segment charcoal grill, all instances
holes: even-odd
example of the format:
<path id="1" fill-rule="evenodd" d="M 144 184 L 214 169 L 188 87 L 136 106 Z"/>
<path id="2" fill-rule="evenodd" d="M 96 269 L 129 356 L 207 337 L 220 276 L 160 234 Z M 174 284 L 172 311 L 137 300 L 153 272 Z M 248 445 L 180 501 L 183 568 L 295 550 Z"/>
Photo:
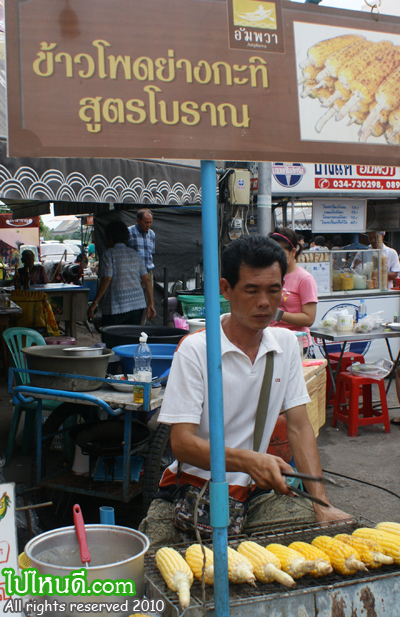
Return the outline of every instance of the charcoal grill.
<path id="1" fill-rule="evenodd" d="M 365 571 L 360 571 L 351 576 L 345 576 L 334 573 L 325 577 L 317 578 L 306 576 L 296 580 L 296 587 L 290 590 L 276 583 L 264 584 L 257 582 L 256 589 L 247 584 L 237 585 L 229 584 L 230 617 L 354 617 L 358 616 L 373 617 L 398 617 L 400 601 L 400 566 L 395 564 Z M 183 611 L 180 607 L 177 594 L 168 589 L 155 564 L 155 549 L 150 549 L 145 558 L 146 596 L 151 599 L 161 598 L 166 602 L 163 617 L 202 617 L 203 613 L 201 584 L 196 578 L 191 589 L 191 605 Z M 371 521 L 360 518 L 352 522 L 341 522 L 316 524 L 287 531 L 276 531 L 266 534 L 253 534 L 251 539 L 264 546 L 276 542 L 287 545 L 294 541 L 302 541 L 309 542 L 318 535 L 326 535 L 333 536 L 339 533 L 351 533 L 358 527 L 372 527 Z M 206 593 L 205 616 L 215 617 L 213 588 L 206 585 Z M 229 546 L 235 549 L 242 540 L 249 539 L 246 535 L 229 539 Z M 188 544 L 178 544 L 173 547 L 184 556 Z M 210 545 L 211 541 L 205 541 L 204 545 Z"/>

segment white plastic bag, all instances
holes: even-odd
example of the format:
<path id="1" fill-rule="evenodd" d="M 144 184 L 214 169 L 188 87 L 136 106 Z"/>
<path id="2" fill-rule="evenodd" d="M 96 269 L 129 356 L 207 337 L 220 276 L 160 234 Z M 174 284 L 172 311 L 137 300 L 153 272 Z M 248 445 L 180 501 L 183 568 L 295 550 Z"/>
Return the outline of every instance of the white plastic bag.
<path id="1" fill-rule="evenodd" d="M 362 319 L 358 321 L 354 328 L 354 332 L 367 333 L 369 332 L 375 327 L 376 323 L 375 319 L 371 316 L 366 316 L 362 318 Z"/>
<path id="2" fill-rule="evenodd" d="M 392 361 L 382 358 L 381 359 L 372 364 L 367 364 L 353 363 L 351 366 L 347 367 L 347 371 L 354 375 L 373 378 L 374 379 L 379 380 L 383 379 L 388 376 L 392 369 L 394 365 Z"/>

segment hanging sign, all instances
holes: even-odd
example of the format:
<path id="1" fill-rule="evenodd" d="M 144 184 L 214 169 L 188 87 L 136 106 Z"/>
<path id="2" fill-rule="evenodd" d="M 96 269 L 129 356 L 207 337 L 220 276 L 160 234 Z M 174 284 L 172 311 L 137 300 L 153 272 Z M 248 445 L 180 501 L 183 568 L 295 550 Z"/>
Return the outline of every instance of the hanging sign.
<path id="1" fill-rule="evenodd" d="M 395 165 L 399 159 L 400 127 L 398 84 L 400 77 L 400 18 L 382 15 L 376 22 L 370 14 L 278 0 L 145 0 L 118 0 L 118 11 L 110 0 L 29 0 L 5 0 L 8 92 L 8 140 L 10 156 L 102 157 L 293 161 L 369 165 Z"/>
<path id="2" fill-rule="evenodd" d="M 364 232 L 366 229 L 366 200 L 314 199 L 312 211 L 312 231 L 316 233 L 349 233 Z"/>

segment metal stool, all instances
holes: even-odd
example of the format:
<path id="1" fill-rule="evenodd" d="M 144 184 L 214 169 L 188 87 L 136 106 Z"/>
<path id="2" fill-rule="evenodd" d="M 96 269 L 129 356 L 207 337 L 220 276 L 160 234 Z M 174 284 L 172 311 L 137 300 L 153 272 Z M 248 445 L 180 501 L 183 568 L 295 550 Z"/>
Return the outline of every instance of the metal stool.
<path id="1" fill-rule="evenodd" d="M 332 421 L 332 427 L 336 427 L 338 419 L 343 422 L 348 426 L 348 436 L 353 437 L 357 436 L 358 432 L 358 426 L 378 424 L 384 424 L 386 434 L 390 432 L 390 426 L 386 394 L 384 380 L 378 380 L 370 378 L 352 375 L 349 373 L 339 373 L 337 380 L 337 389 Z M 372 407 L 372 390 L 371 385 L 378 384 L 382 410 L 377 410 Z M 359 408 L 360 387 L 362 388 L 363 406 Z M 340 402 L 346 399 L 346 403 Z"/>
<path id="2" fill-rule="evenodd" d="M 365 357 L 361 354 L 350 352 L 344 352 L 342 358 L 340 369 L 340 372 L 346 372 L 348 366 L 356 362 L 363 364 L 365 363 Z M 337 352 L 328 354 L 329 360 L 333 373 L 335 373 L 339 360 L 340 356 L 340 352 Z M 327 398 L 332 384 L 330 373 L 327 366 L 326 370 L 327 374 L 326 391 L 326 396 Z M 335 393 L 333 390 L 329 401 L 327 401 L 327 405 L 335 405 Z"/>

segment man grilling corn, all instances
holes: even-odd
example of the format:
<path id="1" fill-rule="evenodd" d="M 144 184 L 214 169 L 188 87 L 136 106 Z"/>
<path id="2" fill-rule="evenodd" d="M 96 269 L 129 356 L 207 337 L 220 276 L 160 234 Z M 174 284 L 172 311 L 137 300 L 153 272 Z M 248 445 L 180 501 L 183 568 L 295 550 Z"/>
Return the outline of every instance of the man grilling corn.
<path id="1" fill-rule="evenodd" d="M 253 235 L 239 237 L 227 247 L 222 256 L 220 291 L 230 301 L 231 313 L 221 316 L 221 336 L 226 468 L 230 496 L 249 505 L 243 532 L 249 534 L 268 529 L 350 517 L 343 512 L 332 507 L 323 507 L 306 499 L 293 497 L 282 473 L 293 471 L 292 467 L 280 458 L 266 453 L 270 438 L 281 410 L 286 413 L 288 436 L 297 470 L 320 477 L 322 472 L 315 437 L 305 409 L 309 399 L 304 381 L 297 340 L 290 330 L 268 327 L 280 301 L 287 264 L 285 253 L 279 245 L 266 237 Z M 160 483 L 160 488 L 139 528 L 147 535 L 154 546 L 166 545 L 182 541 L 182 534 L 172 525 L 177 495 L 182 496 L 181 486 L 201 487 L 210 476 L 209 417 L 207 383 L 206 338 L 203 330 L 186 337 L 176 350 L 158 422 L 171 425 L 171 448 L 177 460 L 165 470 Z M 267 413 L 258 451 L 253 450 L 255 421 L 261 387 L 264 379 L 267 355 L 273 365 Z M 309 493 L 329 503 L 322 483 L 304 482 Z"/>

